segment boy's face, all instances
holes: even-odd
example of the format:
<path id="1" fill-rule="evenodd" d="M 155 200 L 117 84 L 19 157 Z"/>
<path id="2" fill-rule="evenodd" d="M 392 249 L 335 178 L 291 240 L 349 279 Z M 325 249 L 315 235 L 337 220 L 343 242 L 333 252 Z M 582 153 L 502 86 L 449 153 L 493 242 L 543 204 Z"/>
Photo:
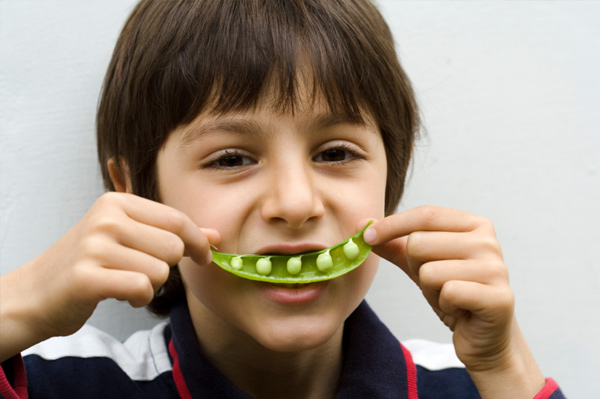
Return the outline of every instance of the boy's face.
<path id="1" fill-rule="evenodd" d="M 386 181 L 386 157 L 381 135 L 366 117 L 366 125 L 353 124 L 341 115 L 333 115 L 318 100 L 313 107 L 301 107 L 292 114 L 279 112 L 264 102 L 253 111 L 220 115 L 200 115 L 194 122 L 171 133 L 157 159 L 159 191 L 163 202 L 184 212 L 200 227 L 215 228 L 221 235 L 220 251 L 234 253 L 294 254 L 320 250 L 342 241 L 359 230 L 366 218 L 383 218 Z M 365 296 L 377 269 L 378 259 L 372 254 L 362 266 L 337 279 L 306 285 L 289 286 L 246 280 L 235 276 L 214 265 L 206 267 L 197 265 L 189 258 L 183 258 L 179 264 L 193 321 L 199 335 L 210 334 L 213 326 L 216 335 L 238 334 L 244 340 L 250 339 L 267 348 L 280 351 L 291 351 L 315 348 L 340 332 L 344 321 Z"/>

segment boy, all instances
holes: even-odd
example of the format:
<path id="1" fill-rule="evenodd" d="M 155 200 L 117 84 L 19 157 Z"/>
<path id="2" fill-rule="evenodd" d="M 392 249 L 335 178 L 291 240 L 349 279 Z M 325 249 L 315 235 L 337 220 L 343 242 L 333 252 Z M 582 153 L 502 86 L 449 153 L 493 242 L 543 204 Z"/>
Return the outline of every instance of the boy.
<path id="1" fill-rule="evenodd" d="M 513 300 L 500 250 L 489 221 L 468 213 L 426 206 L 395 215 L 419 122 L 411 86 L 397 61 L 390 32 L 373 6 L 363 1 L 250 1 L 140 2 L 125 25 L 108 70 L 98 114 L 98 152 L 109 194 L 102 196 L 79 223 L 44 254 L 1 279 L 0 360 L 4 361 L 0 392 L 5 397 L 24 397 L 26 370 L 30 397 L 114 397 L 397 398 L 556 398 L 563 397 L 552 380 L 544 381 L 514 319 Z M 211 264 L 210 244 L 230 253 L 295 254 L 325 249 L 355 233 L 369 218 L 376 221 L 364 234 L 376 253 L 400 267 L 418 284 L 436 313 L 453 330 L 456 353 L 467 368 L 435 372 L 413 365 L 409 352 L 396 341 L 362 301 L 375 274 L 378 261 L 374 255 L 348 275 L 320 283 L 286 285 L 255 282 L 233 276 Z M 170 322 L 134 336 L 123 346 L 83 325 L 101 299 L 116 298 L 170 317 Z M 50 337 L 72 334 L 81 329 L 74 337 L 54 339 L 25 352 L 25 369 L 18 353 Z"/>

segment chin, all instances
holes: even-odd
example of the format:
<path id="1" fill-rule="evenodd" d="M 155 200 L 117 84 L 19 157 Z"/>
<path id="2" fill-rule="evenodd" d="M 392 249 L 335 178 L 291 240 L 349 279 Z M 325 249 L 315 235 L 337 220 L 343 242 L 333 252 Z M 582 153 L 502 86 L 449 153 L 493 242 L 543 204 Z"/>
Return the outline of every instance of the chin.
<path id="1" fill-rule="evenodd" d="M 277 352 L 289 353 L 290 352 L 301 352 L 319 348 L 328 343 L 333 339 L 341 336 L 345 318 L 341 318 L 341 320 L 323 315 L 313 317 L 307 316 L 292 316 L 284 317 L 284 320 L 278 319 L 265 321 L 255 333 L 253 337 L 259 344 L 267 349 Z"/>

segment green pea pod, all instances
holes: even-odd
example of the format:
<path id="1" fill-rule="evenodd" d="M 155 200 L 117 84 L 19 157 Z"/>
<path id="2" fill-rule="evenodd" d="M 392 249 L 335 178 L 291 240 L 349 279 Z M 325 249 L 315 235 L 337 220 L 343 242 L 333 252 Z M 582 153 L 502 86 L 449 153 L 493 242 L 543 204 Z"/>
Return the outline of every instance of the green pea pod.
<path id="1" fill-rule="evenodd" d="M 363 240 L 363 233 L 372 222 L 370 221 L 360 232 L 346 240 L 327 249 L 306 254 L 286 256 L 282 255 L 258 255 L 252 254 L 244 255 L 221 253 L 213 250 L 213 262 L 225 270 L 243 278 L 274 283 L 308 283 L 333 279 L 349 272 L 362 264 L 370 252 L 372 247 Z"/>

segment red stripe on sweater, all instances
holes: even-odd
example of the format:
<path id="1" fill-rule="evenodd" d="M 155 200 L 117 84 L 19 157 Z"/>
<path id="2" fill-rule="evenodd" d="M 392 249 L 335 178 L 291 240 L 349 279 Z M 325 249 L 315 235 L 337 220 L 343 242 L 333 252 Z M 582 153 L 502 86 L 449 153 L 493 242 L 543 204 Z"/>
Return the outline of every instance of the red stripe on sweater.
<path id="1" fill-rule="evenodd" d="M 542 389 L 534 398 L 535 399 L 548 399 L 558 388 L 558 384 L 551 378 L 546 378 L 546 383 L 544 387 Z"/>
<path id="2" fill-rule="evenodd" d="M 28 399 L 27 384 L 26 374 L 23 360 L 20 354 L 6 361 L 12 363 L 11 366 L 13 370 L 13 374 L 14 378 L 13 385 L 9 382 L 3 369 L 0 367 L 0 396 L 5 399 Z"/>
<path id="3" fill-rule="evenodd" d="M 192 399 L 189 389 L 183 377 L 177 353 L 171 340 L 169 344 L 169 351 L 173 359 L 173 371 L 172 369 L 173 378 L 179 394 L 182 399 Z"/>
<path id="4" fill-rule="evenodd" d="M 407 377 L 408 395 L 408 399 L 418 399 L 417 382 L 417 371 L 416 366 L 413 361 L 412 356 L 408 350 L 401 344 L 400 345 L 402 349 L 405 361 Z"/>

